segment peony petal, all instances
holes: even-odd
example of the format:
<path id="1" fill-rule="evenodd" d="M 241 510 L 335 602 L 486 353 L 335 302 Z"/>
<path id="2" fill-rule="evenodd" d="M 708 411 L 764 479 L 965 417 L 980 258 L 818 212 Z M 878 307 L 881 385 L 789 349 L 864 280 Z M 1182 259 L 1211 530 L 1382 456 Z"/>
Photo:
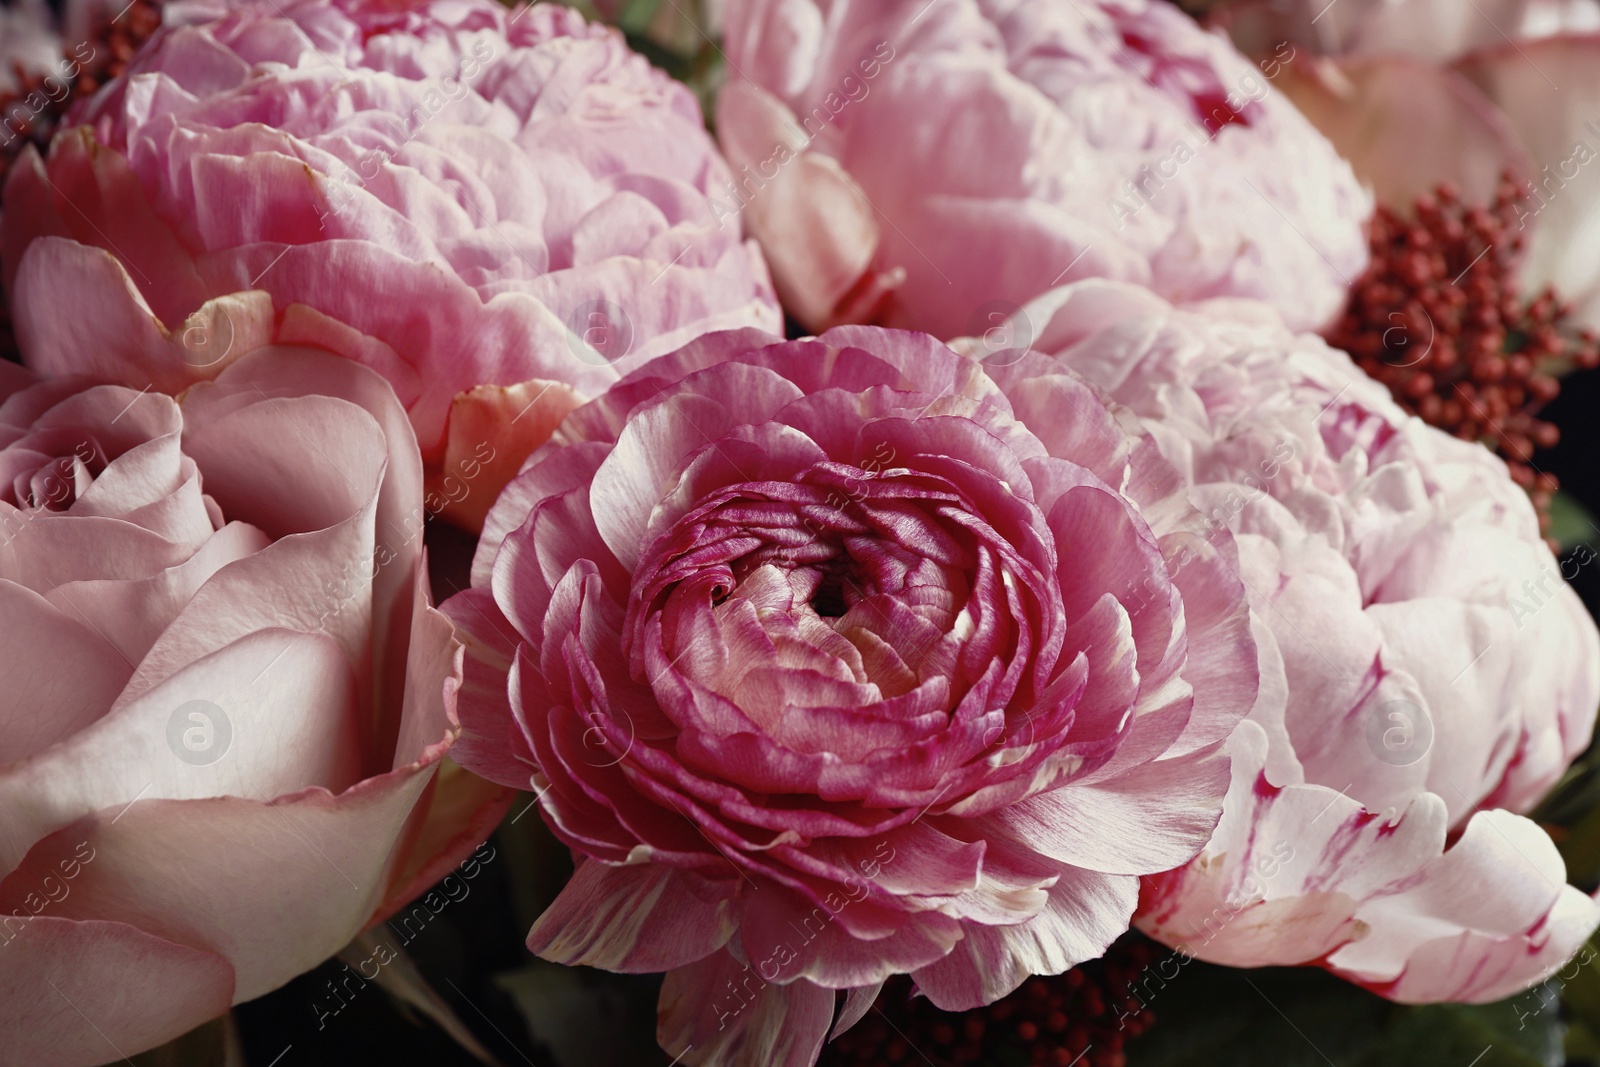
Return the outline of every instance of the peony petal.
<path id="1" fill-rule="evenodd" d="M 1414 1002 L 1495 1000 L 1541 980 L 1574 953 L 1600 922 L 1600 906 L 1564 883 L 1567 871 L 1554 845 L 1538 824 L 1506 812 L 1494 811 L 1475 814 L 1457 842 L 1429 860 L 1412 879 L 1366 901 L 1356 915 L 1373 933 L 1329 956 L 1329 967 L 1396 998 Z"/>
<path id="2" fill-rule="evenodd" d="M 1570 886 L 1563 886 L 1555 903 L 1527 937 L 1492 937 L 1469 932 L 1428 942 L 1413 951 L 1401 976 L 1392 982 L 1364 983 L 1375 992 L 1402 1003 L 1431 1003 L 1436 1002 L 1493 1003 L 1551 978 L 1566 962 L 1586 962 L 1584 955 L 1574 959 L 1580 948 L 1593 957 L 1586 943 L 1600 923 L 1600 907 L 1593 898 Z"/>
<path id="3" fill-rule="evenodd" d="M 103 379 L 148 385 L 164 392 L 178 392 L 192 380 L 184 364 L 149 357 L 167 352 L 167 333 L 123 267 L 110 253 L 61 238 L 45 237 L 30 243 L 19 266 L 12 300 L 18 344 L 29 366 L 44 375 L 90 374 Z M 94 315 L 82 315 L 51 295 L 64 292 L 77 293 L 98 310 Z"/>
<path id="4" fill-rule="evenodd" d="M 1542 0 L 1476 0 L 1466 7 L 1449 0 L 1343 0 L 1335 6 L 1312 0 L 1245 0 L 1218 10 L 1211 22 L 1225 29 L 1246 55 L 1263 56 L 1291 42 L 1325 54 L 1362 56 L 1380 54 L 1400 54 L 1430 61 L 1448 61 L 1465 52 L 1503 42 L 1506 33 L 1518 34 Z"/>
<path id="5" fill-rule="evenodd" d="M 3 219 L 5 289 L 16 297 L 22 274 L 19 263 L 32 249 L 30 238 L 56 234 L 87 246 L 98 246 L 114 253 L 132 283 L 141 286 L 140 306 L 147 302 L 161 322 L 179 323 L 203 304 L 209 295 L 197 273 L 194 260 L 169 225 L 154 212 L 137 177 L 121 152 L 105 151 L 88 128 L 81 126 L 64 132 L 53 144 L 48 168 L 32 154 L 8 176 L 6 203 L 33 208 L 35 213 L 8 210 Z M 241 285 L 226 291 L 251 288 Z"/>
<path id="6" fill-rule="evenodd" d="M 1586 34 L 1497 47 L 1462 59 L 1458 69 L 1504 113 L 1536 163 L 1528 172 L 1532 197 L 1519 214 L 1519 232 L 1527 228 L 1528 249 L 1522 275 L 1524 286 L 1531 292 L 1552 284 L 1562 299 L 1576 305 L 1580 325 L 1600 326 L 1600 267 L 1589 252 L 1600 229 L 1600 188 L 1591 165 L 1600 153 L 1600 136 L 1592 103 L 1600 96 L 1600 35 Z"/>
<path id="7" fill-rule="evenodd" d="M 1511 122 L 1455 71 L 1410 56 L 1384 56 L 1364 59 L 1316 60 L 1283 66 L 1277 85 L 1332 142 L 1382 204 L 1407 212 L 1415 200 L 1445 182 L 1455 183 L 1469 203 L 1488 203 L 1494 198 L 1502 173 L 1509 169 L 1520 182 L 1537 173 L 1541 157 L 1529 153 Z"/>
<path id="8" fill-rule="evenodd" d="M 742 207 L 750 213 L 749 226 L 762 238 L 782 305 L 810 329 L 818 332 L 835 324 L 835 309 L 871 266 L 880 238 L 872 206 L 848 172 L 831 157 L 803 151 L 807 139 L 793 114 L 760 86 L 740 78 L 731 78 L 719 94 L 717 102 L 719 128 L 726 131 L 723 143 L 734 168 L 749 167 L 764 176 L 770 167 L 776 174 Z"/>

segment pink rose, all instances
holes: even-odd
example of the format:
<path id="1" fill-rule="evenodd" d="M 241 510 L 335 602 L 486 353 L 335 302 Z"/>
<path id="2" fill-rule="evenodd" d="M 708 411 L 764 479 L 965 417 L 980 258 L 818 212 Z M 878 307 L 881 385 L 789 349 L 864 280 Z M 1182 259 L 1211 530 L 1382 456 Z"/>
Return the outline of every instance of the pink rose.
<path id="1" fill-rule="evenodd" d="M 8 1062 L 60 1067 L 103 1063 L 162 1043 L 314 966 L 446 872 L 490 832 L 510 797 L 459 772 L 437 775 L 455 734 L 461 648 L 445 618 L 429 606 L 422 561 L 420 461 L 405 412 L 378 374 L 313 349 L 274 349 L 247 356 L 176 401 L 160 393 L 58 379 L 24 387 L 25 371 L 0 363 L 0 674 L 0 1045 Z"/>
<path id="2" fill-rule="evenodd" d="M 1099 953 L 1128 926 L 1140 876 L 1184 863 L 1212 832 L 1227 771 L 1217 747 L 1256 697 L 1256 658 L 1230 536 L 1186 534 L 1182 487 L 1146 438 L 1128 432 L 1084 383 L 1031 353 L 986 370 L 921 334 L 842 326 L 817 339 L 784 343 L 754 330 L 712 335 L 645 366 L 568 419 L 495 504 L 473 565 L 473 587 L 444 606 L 469 643 L 459 760 L 489 779 L 538 791 L 545 820 L 580 859 L 574 879 L 532 929 L 528 945 L 547 960 L 627 971 L 666 971 L 659 1036 L 685 1063 L 810 1065 L 826 1037 L 859 1019 L 888 975 L 908 971 L 934 1003 L 953 1010 L 995 1001 L 1035 973 L 1058 973 Z M 835 1026 L 835 990 L 850 994 Z"/>
<path id="3" fill-rule="evenodd" d="M 198 2 L 169 5 L 163 28 L 122 76 L 73 114 L 80 125 L 57 136 L 47 159 L 24 158 L 8 183 L 3 234 L 5 277 L 26 362 L 45 374 L 86 373 L 175 392 L 264 342 L 315 346 L 355 359 L 385 375 L 410 413 L 436 490 L 490 439 L 499 446 L 495 470 L 454 505 L 480 520 L 499 485 L 565 412 L 633 366 L 709 330 L 782 323 L 760 254 L 734 221 L 715 219 L 706 195 L 728 178 L 691 93 L 627 49 L 620 35 L 553 3 L 512 11 L 488 0 L 444 0 L 398 5 L 375 0 Z M 142 348 L 169 335 L 176 343 L 152 365 Z M 82 305 L 107 309 L 89 321 L 75 321 Z"/>
<path id="4" fill-rule="evenodd" d="M 718 102 L 718 132 L 739 178 L 726 194 L 765 246 L 785 308 L 810 327 L 867 319 L 947 336 L 978 333 L 1053 285 L 1094 276 L 1138 282 L 1177 302 L 1233 294 L 1266 298 L 1301 328 L 1319 326 L 1336 314 L 1368 254 L 1362 224 L 1372 205 L 1334 150 L 1269 84 L 1293 55 L 1255 65 L 1169 4 L 1155 0 L 1086 0 L 1080 3 L 980 0 L 741 0 L 730 7 L 725 45 L 731 70 Z"/>
<path id="5" fill-rule="evenodd" d="M 1312 963 L 1401 1001 L 1491 1001 L 1530 985 L 1564 962 L 1600 922 L 1596 903 L 1565 883 L 1564 865 L 1543 829 L 1524 817 L 1588 743 L 1600 697 L 1600 635 L 1540 536 L 1533 508 L 1499 459 L 1479 444 L 1459 441 L 1398 410 L 1384 389 L 1315 337 L 1294 334 L 1261 304 L 1221 301 L 1191 314 L 1129 287 L 1090 282 L 1047 295 L 1024 311 L 1056 357 L 1145 419 L 1164 456 L 1183 474 L 1208 529 L 1232 530 L 1254 615 L 1262 669 L 1261 698 L 1231 741 L 1234 781 L 1222 822 L 1205 852 L 1185 869 L 1146 879 L 1139 925 L 1153 936 L 1202 958 L 1240 966 Z"/>

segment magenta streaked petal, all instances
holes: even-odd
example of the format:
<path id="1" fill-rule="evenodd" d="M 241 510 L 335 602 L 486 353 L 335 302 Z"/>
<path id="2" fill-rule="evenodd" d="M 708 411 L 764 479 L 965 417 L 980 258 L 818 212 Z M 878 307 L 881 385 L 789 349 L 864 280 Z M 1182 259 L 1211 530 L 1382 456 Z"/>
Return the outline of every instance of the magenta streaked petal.
<path id="1" fill-rule="evenodd" d="M 659 1000 L 658 1040 L 668 1054 L 684 1058 L 694 1049 L 694 1063 L 712 1067 L 735 1067 L 748 1063 L 770 1064 L 774 1067 L 813 1067 L 829 1032 L 835 1001 L 835 992 L 802 980 L 784 986 L 765 981 L 756 973 L 754 963 L 742 963 L 725 950 L 699 962 L 667 972 Z"/>
<path id="2" fill-rule="evenodd" d="M 942 960 L 912 972 L 919 990 L 942 1009 L 953 1011 L 979 1007 L 1007 995 L 1032 974 L 1058 974 L 1082 962 L 1099 957 L 1127 926 L 1138 899 L 1138 878 L 1124 875 L 1109 875 L 1068 867 L 1062 869 L 1060 880 L 1048 888 L 1048 904 L 1037 915 L 1018 925 L 994 926 L 963 923 L 963 940 Z"/>
<path id="3" fill-rule="evenodd" d="M 736 928 L 736 884 L 713 882 L 696 874 L 653 863 L 618 867 L 586 859 L 551 906 L 541 916 L 528 935 L 528 950 L 550 961 L 632 973 L 667 971 L 698 961 L 721 949 Z"/>

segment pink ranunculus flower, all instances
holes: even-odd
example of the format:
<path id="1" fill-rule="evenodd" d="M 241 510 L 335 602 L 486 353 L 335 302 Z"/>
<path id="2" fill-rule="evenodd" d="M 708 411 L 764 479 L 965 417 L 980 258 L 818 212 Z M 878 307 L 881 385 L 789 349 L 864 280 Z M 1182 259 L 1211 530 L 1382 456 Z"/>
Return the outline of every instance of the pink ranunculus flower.
<path id="1" fill-rule="evenodd" d="M 1218 746 L 1256 698 L 1256 657 L 1230 536 L 1182 533 L 1183 488 L 1147 438 L 1126 431 L 1090 387 L 1029 352 L 987 370 L 926 335 L 843 326 L 819 338 L 785 343 L 756 330 L 714 334 L 645 366 L 568 419 L 495 504 L 473 565 L 473 587 L 444 605 L 469 644 L 459 759 L 485 777 L 538 791 L 545 820 L 579 857 L 576 876 L 530 932 L 529 947 L 549 960 L 626 971 L 663 971 L 661 1043 L 686 1063 L 810 1065 L 825 1039 L 861 1017 L 888 975 L 908 971 L 934 1003 L 954 1010 L 994 1001 L 1035 973 L 1057 973 L 1099 954 L 1128 926 L 1140 876 L 1184 863 L 1212 832 L 1228 772 Z M 836 1022 L 834 992 L 850 992 Z"/>
<path id="2" fill-rule="evenodd" d="M 200 1 L 167 6 L 164 26 L 121 77 L 79 109 L 46 158 L 24 158 L 6 191 L 3 260 L 25 361 L 46 374 L 90 373 L 171 391 L 211 375 L 260 339 L 325 348 L 374 368 L 390 381 L 411 415 L 429 472 L 448 477 L 487 440 L 497 445 L 496 475 L 478 479 L 462 507 L 479 521 L 499 485 L 566 412 L 631 367 L 713 329 L 782 324 L 764 262 L 733 220 L 716 218 L 706 196 L 728 176 L 690 91 L 630 52 L 619 34 L 554 3 L 510 10 L 490 0 L 257 0 Z M 114 331 L 96 335 L 97 324 L 139 319 L 185 340 L 188 359 L 167 357 L 157 370 L 130 359 Z M 187 321 L 217 300 L 233 300 L 222 323 L 191 331 Z M 65 328 L 79 342 L 63 346 L 58 322 L 88 305 L 115 311 Z"/>
<path id="3" fill-rule="evenodd" d="M 1336 314 L 1368 255 L 1363 226 L 1372 205 L 1334 149 L 1269 84 L 1293 54 L 1256 64 L 1161 0 L 1020 0 L 737 0 L 728 13 L 726 42 L 731 75 L 718 100 L 718 132 L 739 177 L 729 193 L 766 249 L 785 308 L 812 328 L 862 319 L 949 336 L 978 333 L 1053 285 L 1096 276 L 1138 282 L 1177 302 L 1231 294 L 1266 298 L 1299 327 L 1318 327 Z"/>
<path id="4" fill-rule="evenodd" d="M 459 729 L 453 712 L 462 654 L 449 622 L 429 605 L 421 550 L 422 475 L 411 425 L 387 384 L 372 371 L 314 349 L 258 351 L 176 400 L 161 393 L 60 379 L 27 386 L 22 369 L 0 363 L 0 713 L 0 1042 L 7 1063 L 68 1067 L 105 1063 L 159 1045 L 314 966 L 446 872 L 490 832 L 511 795 L 441 763 Z"/>
<path id="5" fill-rule="evenodd" d="M 1566 883 L 1564 864 L 1544 830 L 1524 816 L 1587 746 L 1600 699 L 1600 635 L 1542 540 L 1531 503 L 1488 449 L 1450 437 L 1399 410 L 1384 389 L 1316 337 L 1291 333 L 1269 309 L 1248 301 L 1218 301 L 1203 309 L 1178 312 L 1148 293 L 1106 283 L 1086 283 L 1050 294 L 1024 309 L 1046 350 L 1145 419 L 1166 458 L 1183 474 L 1207 527 L 1233 531 L 1255 618 L 1262 668 L 1261 700 L 1231 740 L 1234 781 L 1220 826 L 1204 853 L 1184 869 L 1146 878 L 1139 927 L 1199 958 L 1240 966 L 1315 963 L 1396 1001 L 1493 1001 L 1535 983 L 1568 958 L 1600 922 L 1596 902 Z"/>

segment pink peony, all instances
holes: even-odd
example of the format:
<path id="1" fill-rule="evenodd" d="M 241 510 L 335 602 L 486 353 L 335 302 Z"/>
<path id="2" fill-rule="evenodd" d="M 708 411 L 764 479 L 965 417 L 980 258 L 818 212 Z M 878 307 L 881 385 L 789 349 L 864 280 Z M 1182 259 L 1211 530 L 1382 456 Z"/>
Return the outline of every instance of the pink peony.
<path id="1" fill-rule="evenodd" d="M 1331 7 L 1323 0 L 1249 0 L 1226 8 L 1218 21 L 1247 52 L 1266 54 L 1286 40 L 1308 55 L 1279 83 L 1284 92 L 1336 146 L 1381 202 L 1407 213 L 1416 199 L 1446 181 L 1460 188 L 1469 203 L 1487 204 L 1494 198 L 1502 174 L 1510 172 L 1524 197 L 1514 234 L 1528 246 L 1521 277 L 1529 293 L 1551 286 L 1572 305 L 1581 326 L 1600 327 L 1600 259 L 1593 252 L 1600 216 L 1600 41 L 1600 3 L 1595 0 L 1491 0 L 1465 5 L 1449 0 L 1342 0 Z"/>
<path id="2" fill-rule="evenodd" d="M 1542 539 L 1531 503 L 1488 449 L 1450 437 L 1401 412 L 1382 388 L 1314 336 L 1296 336 L 1262 305 L 1227 300 L 1191 314 L 1131 287 L 1090 282 L 1051 293 L 1025 309 L 1042 347 L 1145 419 L 1162 453 L 1185 477 L 1207 530 L 1233 531 L 1261 649 L 1262 697 L 1231 740 L 1234 779 L 1222 822 L 1204 853 L 1185 869 L 1146 879 L 1139 926 L 1190 955 L 1238 966 L 1316 963 L 1397 1001 L 1490 1001 L 1531 985 L 1566 960 L 1600 922 L 1600 907 L 1565 881 L 1564 863 L 1541 827 L 1523 817 L 1587 745 L 1600 697 L 1600 636 Z"/>
<path id="3" fill-rule="evenodd" d="M 245 357 L 177 401 L 159 393 L 59 379 L 18 389 L 25 371 L 0 363 L 0 673 L 7 681 L 0 713 L 0 1042 L 7 1062 L 60 1067 L 101 1063 L 156 1046 L 312 967 L 445 872 L 489 833 L 510 796 L 457 770 L 438 773 L 455 734 L 461 650 L 446 619 L 430 607 L 423 579 L 421 473 L 413 432 L 390 388 L 373 372 L 312 349 L 270 349 Z"/>
<path id="4" fill-rule="evenodd" d="M 265 342 L 320 346 L 382 372 L 409 411 L 430 471 L 451 475 L 489 439 L 500 443 L 498 474 L 506 478 L 565 412 L 633 366 L 712 329 L 781 324 L 761 255 L 733 221 L 714 219 L 706 194 L 728 180 L 691 93 L 627 49 L 620 35 L 553 3 L 510 11 L 489 0 L 193 2 L 168 6 L 165 26 L 122 76 L 73 114 L 80 125 L 57 136 L 47 159 L 24 158 L 8 183 L 3 238 L 5 277 L 26 362 L 45 374 L 86 373 L 175 392 Z M 465 508 L 481 517 L 499 487 L 492 476 L 475 483 Z M 139 339 L 169 333 L 179 344 L 152 366 Z M 90 321 L 76 322 L 84 305 L 108 309 Z"/>
<path id="5" fill-rule="evenodd" d="M 1249 54 L 1269 51 L 1285 39 L 1318 55 L 1362 56 L 1406 55 L 1425 60 L 1447 62 L 1481 49 L 1496 47 L 1511 39 L 1528 41 L 1559 34 L 1600 31 L 1600 4 L 1595 0 L 1490 0 L 1464 5 L 1454 0 L 1342 0 L 1335 6 L 1323 0 L 1242 0 L 1218 6 L 1215 21 Z"/>
<path id="6" fill-rule="evenodd" d="M 1268 84 L 1294 54 L 1255 65 L 1161 0 L 1021 0 L 740 0 L 729 9 L 726 48 L 731 71 L 718 102 L 718 130 L 739 179 L 729 193 L 766 249 L 785 308 L 811 327 L 864 318 L 946 336 L 979 332 L 1057 283 L 1095 276 L 1138 282 L 1177 302 L 1223 295 L 1256 296 L 1274 303 L 1298 327 L 1317 327 L 1335 315 L 1367 258 L 1362 224 L 1372 206 L 1332 147 Z"/>
<path id="7" fill-rule="evenodd" d="M 574 879 L 530 932 L 529 947 L 549 960 L 626 971 L 666 971 L 659 1036 L 668 1051 L 696 1064 L 810 1065 L 827 1035 L 852 1025 L 890 974 L 908 971 L 935 1004 L 961 1009 L 996 1000 L 1034 973 L 1058 973 L 1103 951 L 1128 925 L 1142 875 L 1184 863 L 1212 832 L 1228 773 L 1218 747 L 1256 696 L 1256 657 L 1230 538 L 1178 532 L 1192 513 L 1149 439 L 1127 433 L 1091 390 L 1041 357 L 1027 355 L 989 372 L 924 335 L 842 326 L 817 339 L 784 343 L 754 330 L 711 335 L 638 370 L 600 399 L 573 413 L 495 504 L 473 565 L 473 587 L 444 606 L 469 642 L 460 759 L 481 775 L 538 792 L 545 820 L 580 858 Z M 835 990 L 850 991 L 836 1024 Z"/>

